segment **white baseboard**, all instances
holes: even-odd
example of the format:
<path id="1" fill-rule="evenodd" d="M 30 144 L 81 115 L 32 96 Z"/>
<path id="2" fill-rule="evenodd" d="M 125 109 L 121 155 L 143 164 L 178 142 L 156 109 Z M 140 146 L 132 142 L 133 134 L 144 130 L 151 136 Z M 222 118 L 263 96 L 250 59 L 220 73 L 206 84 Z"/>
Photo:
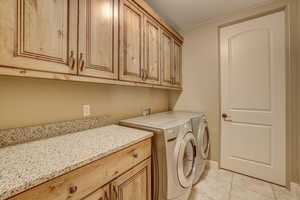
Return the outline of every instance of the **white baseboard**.
<path id="1" fill-rule="evenodd" d="M 209 169 L 218 170 L 219 169 L 219 165 L 217 161 L 209 160 L 207 162 L 207 168 Z"/>
<path id="2" fill-rule="evenodd" d="M 300 200 L 300 185 L 296 183 L 292 183 L 290 184 L 291 188 L 291 192 L 295 194 L 298 199 L 299 200 Z"/>

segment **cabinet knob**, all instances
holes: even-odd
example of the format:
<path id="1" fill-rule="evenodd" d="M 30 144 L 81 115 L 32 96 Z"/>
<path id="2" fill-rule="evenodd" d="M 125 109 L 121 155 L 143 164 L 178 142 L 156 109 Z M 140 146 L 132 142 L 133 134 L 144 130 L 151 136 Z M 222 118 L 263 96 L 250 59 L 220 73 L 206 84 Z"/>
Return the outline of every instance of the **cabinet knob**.
<path id="1" fill-rule="evenodd" d="M 69 189 L 70 194 L 75 194 L 73 193 L 77 192 L 77 188 L 78 190 L 77 186 L 71 186 Z"/>
<path id="2" fill-rule="evenodd" d="M 22 70 L 21 69 L 20 74 L 26 74 L 26 70 Z"/>
<path id="3" fill-rule="evenodd" d="M 141 79 L 144 80 L 144 69 L 142 67 L 140 74 Z"/>
<path id="4" fill-rule="evenodd" d="M 149 70 L 145 70 L 145 80 L 148 79 L 149 74 Z"/>
<path id="5" fill-rule="evenodd" d="M 113 185 L 113 190 L 116 197 L 117 199 L 118 197 L 118 193 L 117 189 L 115 185 Z"/>
<path id="6" fill-rule="evenodd" d="M 133 153 L 133 157 L 136 158 L 138 158 L 138 153 Z"/>
<path id="7" fill-rule="evenodd" d="M 85 63 L 83 53 L 80 53 L 79 66 L 81 71 L 83 71 L 85 67 Z"/>
<path id="8" fill-rule="evenodd" d="M 109 199 L 107 191 L 105 191 L 104 200 L 109 200 Z"/>
<path id="9" fill-rule="evenodd" d="M 175 84 L 176 83 L 175 78 L 176 77 L 171 77 L 171 84 Z"/>
<path id="10" fill-rule="evenodd" d="M 72 69 L 70 70 L 73 70 L 75 65 L 74 51 L 72 50 L 70 53 L 69 62 L 68 60 L 69 64 L 68 62 L 70 68 Z"/>

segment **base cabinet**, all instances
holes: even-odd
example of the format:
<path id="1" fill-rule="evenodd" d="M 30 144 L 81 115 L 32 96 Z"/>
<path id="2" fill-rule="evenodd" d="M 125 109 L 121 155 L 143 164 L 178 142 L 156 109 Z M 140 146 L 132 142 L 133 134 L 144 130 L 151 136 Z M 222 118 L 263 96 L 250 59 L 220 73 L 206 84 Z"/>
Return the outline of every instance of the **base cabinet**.
<path id="1" fill-rule="evenodd" d="M 149 159 L 135 168 L 113 181 L 112 186 L 112 197 L 114 197 L 110 200 L 151 200 L 151 160 Z"/>
<path id="2" fill-rule="evenodd" d="M 96 161 L 63 175 L 55 178 L 12 197 L 8 200 L 151 200 L 151 138 L 150 138 Z"/>
<path id="3" fill-rule="evenodd" d="M 101 188 L 88 196 L 81 200 L 151 200 L 151 159 L 148 159 L 124 174 L 119 177 L 109 184 Z"/>

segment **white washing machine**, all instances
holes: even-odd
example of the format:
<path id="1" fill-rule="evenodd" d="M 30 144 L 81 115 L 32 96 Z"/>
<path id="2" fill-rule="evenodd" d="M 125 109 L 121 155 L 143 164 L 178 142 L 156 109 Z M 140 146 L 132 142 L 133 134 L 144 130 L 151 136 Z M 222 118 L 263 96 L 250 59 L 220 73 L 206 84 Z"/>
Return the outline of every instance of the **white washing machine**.
<path id="1" fill-rule="evenodd" d="M 194 185 L 198 183 L 206 167 L 209 153 L 210 149 L 210 138 L 207 119 L 204 113 L 191 112 L 176 111 L 172 111 L 167 113 L 171 115 L 177 116 L 177 118 L 183 118 L 187 120 L 191 119 L 192 125 L 192 130 L 197 142 L 197 152 L 196 163 L 195 178 L 193 182 Z"/>
<path id="2" fill-rule="evenodd" d="M 153 154 L 152 158 L 153 162 L 153 200 L 187 200 L 190 194 L 196 172 L 197 142 L 192 130 L 191 120 L 184 117 L 178 116 L 173 113 L 168 112 L 166 113 L 160 113 L 121 121 L 120 125 L 152 131 L 154 132 L 153 145 Z"/>

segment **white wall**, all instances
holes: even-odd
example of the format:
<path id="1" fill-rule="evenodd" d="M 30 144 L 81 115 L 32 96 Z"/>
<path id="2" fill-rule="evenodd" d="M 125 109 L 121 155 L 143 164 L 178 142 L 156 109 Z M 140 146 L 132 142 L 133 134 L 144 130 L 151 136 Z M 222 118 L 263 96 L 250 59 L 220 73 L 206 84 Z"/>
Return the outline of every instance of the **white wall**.
<path id="1" fill-rule="evenodd" d="M 171 92 L 170 98 L 171 106 L 176 110 L 197 111 L 201 111 L 207 114 L 212 141 L 211 157 L 214 161 L 218 159 L 219 144 L 218 140 L 219 136 L 219 122 L 218 118 L 219 112 L 219 72 L 217 55 L 218 51 L 218 44 L 217 40 L 218 36 L 217 27 L 213 24 L 207 24 L 191 32 L 184 34 L 185 39 L 183 51 L 183 86 L 184 90 L 181 94 L 177 92 Z"/>
<path id="2" fill-rule="evenodd" d="M 218 32 L 218 26 L 262 14 L 286 6 L 290 8 L 287 16 L 291 18 L 291 43 L 292 47 L 291 58 L 291 66 L 295 67 L 296 57 L 298 57 L 300 62 L 300 40 L 298 56 L 293 56 L 296 51 L 295 38 L 300 39 L 300 32 L 296 35 L 295 29 L 296 17 L 296 0 L 279 0 L 268 5 L 258 6 L 260 7 L 246 9 L 237 13 L 214 20 L 201 25 L 191 30 L 183 32 L 185 40 L 183 51 L 183 92 L 181 93 L 174 91 L 170 93 L 170 108 L 176 110 L 202 111 L 206 113 L 208 117 L 212 141 L 210 158 L 219 162 L 220 156 L 220 127 L 219 123 L 220 115 L 219 65 Z M 297 155 L 298 147 L 296 140 L 297 135 L 300 131 L 300 105 L 298 108 L 298 120 L 295 124 L 299 124 L 298 131 L 288 131 L 288 137 L 288 169 L 287 176 L 294 181 L 298 181 L 300 162 L 298 158 L 300 154 L 300 148 Z M 299 101 L 300 99 L 300 81 L 298 77 L 299 93 Z M 295 115 L 288 121 L 297 121 Z M 295 101 L 296 95 L 293 94 L 292 101 Z M 300 10 L 300 4 L 298 9 Z M 299 73 L 300 76 L 300 68 Z"/>

